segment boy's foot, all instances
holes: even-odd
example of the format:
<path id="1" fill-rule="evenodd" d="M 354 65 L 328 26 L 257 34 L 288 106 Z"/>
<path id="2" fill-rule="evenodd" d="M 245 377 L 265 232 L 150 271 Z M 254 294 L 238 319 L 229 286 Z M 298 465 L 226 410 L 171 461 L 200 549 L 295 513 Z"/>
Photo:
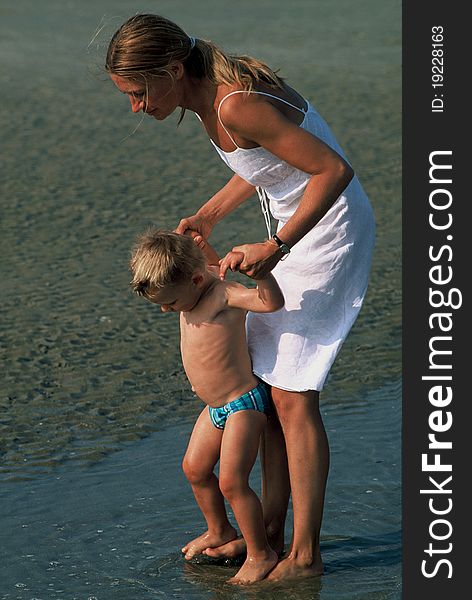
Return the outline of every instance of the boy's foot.
<path id="1" fill-rule="evenodd" d="M 284 559 L 280 561 L 268 576 L 267 580 L 276 581 L 287 579 L 292 579 L 302 577 L 306 577 L 321 576 L 323 573 L 323 564 L 320 557 L 318 560 L 308 563 L 305 561 L 300 561 L 294 558 L 289 555 Z"/>
<path id="2" fill-rule="evenodd" d="M 209 548 L 203 552 L 207 555 L 213 558 L 236 558 L 246 553 L 246 543 L 243 537 L 239 537 L 217 547 Z"/>
<path id="3" fill-rule="evenodd" d="M 204 553 L 205 550 L 221 546 L 236 538 L 237 534 L 236 530 L 231 526 L 220 533 L 211 533 L 208 531 L 186 544 L 182 549 L 182 553 L 184 553 L 186 560 L 190 560 L 195 556 Z"/>
<path id="4" fill-rule="evenodd" d="M 210 548 L 204 553 L 213 558 L 236 558 L 245 554 L 246 554 L 246 543 L 243 537 L 239 537 L 219 547 L 214 548 Z M 284 549 L 283 542 L 276 543 L 269 537 L 269 544 L 276 552 L 280 558 L 283 554 Z"/>
<path id="5" fill-rule="evenodd" d="M 268 551 L 266 558 L 258 559 L 251 557 L 246 559 L 240 570 L 236 574 L 236 575 L 228 580 L 227 583 L 243 585 L 254 583 L 265 578 L 267 574 L 271 571 L 278 562 L 278 558 L 277 553 L 273 550 Z"/>

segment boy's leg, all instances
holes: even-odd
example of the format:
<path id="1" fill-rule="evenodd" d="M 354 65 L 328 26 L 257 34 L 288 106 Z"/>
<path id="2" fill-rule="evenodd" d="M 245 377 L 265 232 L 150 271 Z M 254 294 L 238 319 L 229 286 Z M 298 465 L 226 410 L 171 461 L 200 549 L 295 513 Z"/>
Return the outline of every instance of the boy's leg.
<path id="1" fill-rule="evenodd" d="M 229 581 L 235 583 L 249 583 L 263 579 L 275 565 L 278 559 L 277 555 L 268 543 L 263 519 L 262 506 L 258 497 L 249 485 L 249 476 L 257 456 L 261 433 L 266 424 L 266 417 L 263 413 L 253 410 L 243 410 L 230 415 L 226 423 L 221 446 L 220 467 L 220 487 L 225 497 L 230 503 L 242 534 L 246 542 L 247 552 L 246 561 L 236 575 Z"/>
<path id="2" fill-rule="evenodd" d="M 207 549 L 217 547 L 235 538 L 237 533 L 228 520 L 223 496 L 220 489 L 218 480 L 213 471 L 216 464 L 219 459 L 223 430 L 218 429 L 212 424 L 207 406 L 201 413 L 194 427 L 182 465 L 185 474 L 192 487 L 193 493 L 207 523 L 208 529 L 205 533 L 186 544 L 182 549 L 186 559 L 190 559 Z"/>
<path id="3" fill-rule="evenodd" d="M 269 543 L 279 556 L 284 552 L 284 537 L 285 523 L 290 495 L 290 484 L 284 435 L 277 414 L 272 414 L 267 421 L 267 425 L 262 432 L 260 449 L 262 473 L 262 502 L 265 526 Z M 234 558 L 246 553 L 246 542 L 242 536 L 218 548 L 211 549 L 206 553 L 213 558 Z"/>

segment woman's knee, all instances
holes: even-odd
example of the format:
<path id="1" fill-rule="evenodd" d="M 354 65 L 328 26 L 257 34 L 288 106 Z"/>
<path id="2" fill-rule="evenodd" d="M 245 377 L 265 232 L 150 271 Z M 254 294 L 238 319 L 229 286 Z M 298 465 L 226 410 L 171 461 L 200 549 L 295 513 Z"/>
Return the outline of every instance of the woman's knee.
<path id="1" fill-rule="evenodd" d="M 292 392 L 276 388 L 272 388 L 272 399 L 276 410 L 277 416 L 283 428 L 290 421 L 309 419 L 316 419 L 320 418 L 319 407 L 319 392 L 313 390 L 302 392 Z"/>

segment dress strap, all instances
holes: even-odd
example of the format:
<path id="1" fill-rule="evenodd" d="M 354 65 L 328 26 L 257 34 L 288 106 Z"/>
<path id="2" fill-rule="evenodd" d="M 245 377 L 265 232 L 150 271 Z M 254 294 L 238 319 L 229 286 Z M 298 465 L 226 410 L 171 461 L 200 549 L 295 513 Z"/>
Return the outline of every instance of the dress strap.
<path id="1" fill-rule="evenodd" d="M 297 110 L 303 114 L 305 114 L 307 111 L 292 104 L 284 99 L 269 93 L 258 91 L 252 90 L 248 93 L 252 93 L 268 96 L 280 101 Z"/>
<path id="2" fill-rule="evenodd" d="M 264 218 L 269 240 L 270 240 L 272 236 L 271 231 L 271 225 L 270 212 L 266 192 L 263 188 L 257 186 L 256 189 L 259 199 L 261 206 L 262 213 Z"/>
<path id="3" fill-rule="evenodd" d="M 220 123 L 226 133 L 235 146 L 239 149 L 240 148 L 235 141 L 225 126 L 221 119 L 220 112 L 221 106 L 222 104 L 228 97 L 237 93 L 241 93 L 244 91 L 242 90 L 238 90 L 230 93 L 225 96 L 220 102 L 218 106 L 217 112 L 217 116 Z"/>
<path id="4" fill-rule="evenodd" d="M 263 95 L 273 98 L 282 102 L 304 114 L 306 113 L 306 110 L 302 109 L 279 97 L 269 93 L 253 90 L 237 90 L 230 93 L 223 97 L 218 106 L 217 112 L 218 120 L 230 139 L 236 147 L 236 148 L 240 148 L 235 141 L 225 126 L 221 119 L 220 112 L 221 106 L 224 101 L 229 97 L 235 94 L 242 93 L 251 93 Z"/>

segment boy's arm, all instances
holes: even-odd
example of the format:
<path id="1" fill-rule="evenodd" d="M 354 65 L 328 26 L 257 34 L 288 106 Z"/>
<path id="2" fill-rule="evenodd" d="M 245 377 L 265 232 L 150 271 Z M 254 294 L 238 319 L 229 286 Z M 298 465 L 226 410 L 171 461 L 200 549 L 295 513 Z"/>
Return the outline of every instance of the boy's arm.
<path id="1" fill-rule="evenodd" d="M 226 293 L 228 307 L 237 308 L 260 313 L 273 312 L 281 309 L 284 305 L 284 298 L 279 286 L 271 273 L 262 278 L 257 280 L 257 288 L 247 288 L 240 284 L 233 282 L 227 284 Z"/>
<path id="2" fill-rule="evenodd" d="M 203 236 L 199 232 L 192 230 L 188 229 L 185 231 L 185 235 L 188 235 L 193 238 L 194 241 L 201 250 L 203 254 L 208 265 L 213 266 L 219 266 L 219 257 L 215 250 Z"/>

